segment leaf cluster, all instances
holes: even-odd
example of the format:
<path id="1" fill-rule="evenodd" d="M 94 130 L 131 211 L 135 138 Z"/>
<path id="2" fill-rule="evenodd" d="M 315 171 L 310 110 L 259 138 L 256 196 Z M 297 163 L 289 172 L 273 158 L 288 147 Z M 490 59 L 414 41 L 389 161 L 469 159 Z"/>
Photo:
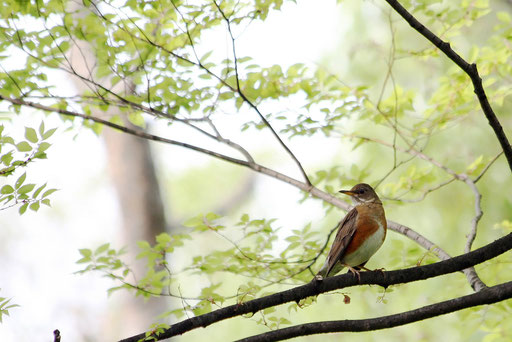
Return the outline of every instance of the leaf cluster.
<path id="1" fill-rule="evenodd" d="M 51 145 L 47 140 L 51 137 L 57 128 L 46 129 L 42 121 L 37 131 L 31 127 L 25 127 L 25 140 L 16 140 L 11 136 L 4 134 L 4 125 L 0 126 L 0 163 L 4 164 L 0 171 L 0 175 L 6 178 L 10 178 L 19 169 L 39 159 L 47 159 L 46 151 Z M 57 190 L 55 189 L 46 188 L 47 184 L 37 186 L 35 183 L 26 183 L 26 172 L 18 177 L 14 183 L 3 185 L 0 189 L 0 202 L 2 205 L 1 210 L 20 204 L 19 213 L 22 214 L 29 208 L 34 211 L 38 211 L 42 203 L 50 207 L 50 200 L 48 197 Z"/>

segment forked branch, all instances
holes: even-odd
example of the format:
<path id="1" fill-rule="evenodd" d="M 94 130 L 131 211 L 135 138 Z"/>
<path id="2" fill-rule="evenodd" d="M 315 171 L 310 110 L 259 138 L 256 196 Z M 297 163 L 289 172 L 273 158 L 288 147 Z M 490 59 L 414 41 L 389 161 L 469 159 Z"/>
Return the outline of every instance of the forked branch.
<path id="1" fill-rule="evenodd" d="M 312 186 L 311 182 L 301 163 L 295 155 L 280 137 L 273 127 L 270 123 L 260 111 L 256 104 L 248 98 L 242 90 L 240 86 L 240 77 L 239 73 L 238 60 L 236 50 L 235 38 L 232 31 L 230 19 L 228 17 L 217 3 L 218 2 L 214 1 L 213 2 L 226 23 L 228 32 L 231 40 L 235 74 L 236 82 L 236 91 L 243 101 L 251 107 L 258 115 L 260 119 L 264 123 L 266 127 L 268 127 L 272 134 L 294 161 L 297 165 L 304 178 L 306 183 L 310 186 Z"/>
<path id="2" fill-rule="evenodd" d="M 500 123 L 489 102 L 482 84 L 482 80 L 478 72 L 476 64 L 470 64 L 452 49 L 449 43 L 444 41 L 426 27 L 420 22 L 396 0 L 386 0 L 387 3 L 401 16 L 409 23 L 409 25 L 431 42 L 434 45 L 439 48 L 442 52 L 468 75 L 473 83 L 474 91 L 478 99 L 483 112 L 494 132 L 499 142 L 508 161 L 509 167 L 512 172 L 512 148 L 508 139 Z"/>
<path id="3" fill-rule="evenodd" d="M 470 253 L 455 257 L 451 259 L 423 266 L 414 267 L 401 270 L 385 272 L 378 271 L 370 272 L 360 272 L 360 279 L 348 273 L 333 277 L 327 278 L 320 282 L 314 281 L 304 285 L 246 302 L 240 303 L 222 308 L 209 313 L 187 319 L 173 325 L 157 336 L 151 335 L 157 340 L 163 340 L 189 331 L 201 327 L 206 327 L 222 320 L 250 313 L 255 313 L 261 310 L 293 301 L 297 302 L 305 298 L 327 292 L 357 285 L 367 285 L 372 284 L 387 287 L 391 285 L 413 282 L 459 271 L 491 259 L 512 249 L 512 233 Z M 119 342 L 134 342 L 146 337 L 146 333 L 142 333 L 122 340 Z M 485 296 L 487 289 L 476 293 Z M 512 297 L 512 291 L 508 291 L 508 298 Z"/>
<path id="4" fill-rule="evenodd" d="M 251 161 L 247 161 L 235 158 L 193 145 L 178 141 L 150 134 L 144 131 L 125 127 L 100 118 L 53 107 L 46 106 L 41 104 L 20 99 L 13 99 L 0 95 L 0 100 L 4 100 L 15 105 L 19 105 L 68 116 L 77 117 L 95 122 L 134 136 L 167 144 L 179 146 L 217 158 L 238 165 L 250 168 L 256 172 L 261 173 L 289 184 L 298 188 L 322 200 L 346 211 L 350 210 L 350 205 L 336 197 L 315 187 Z M 396 222 L 388 220 L 388 228 L 409 238 L 427 250 L 432 251 L 444 261 L 451 257 L 446 252 L 426 238 L 412 229 L 406 226 Z M 475 281 L 479 280 L 465 270 L 464 272 L 470 281 L 470 285 L 476 290 L 478 290 Z"/>

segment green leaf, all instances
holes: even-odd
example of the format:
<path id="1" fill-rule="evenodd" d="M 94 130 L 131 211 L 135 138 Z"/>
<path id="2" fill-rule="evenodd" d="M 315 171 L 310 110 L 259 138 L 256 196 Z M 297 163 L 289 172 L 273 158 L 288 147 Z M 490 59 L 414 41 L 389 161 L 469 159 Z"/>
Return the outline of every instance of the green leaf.
<path id="1" fill-rule="evenodd" d="M 203 65 L 204 63 L 209 57 L 212 53 L 214 51 L 210 51 L 208 52 L 204 55 L 201 57 L 200 61 Z"/>
<path id="2" fill-rule="evenodd" d="M 151 249 L 151 245 L 149 244 L 150 243 L 144 240 L 141 240 L 136 242 L 139 249 Z"/>
<path id="3" fill-rule="evenodd" d="M 110 244 L 108 243 L 106 243 L 102 245 L 97 248 L 94 253 L 96 255 L 100 254 L 108 250 L 110 246 Z"/>
<path id="4" fill-rule="evenodd" d="M 19 214 L 21 215 L 25 213 L 29 204 L 28 202 L 24 203 L 19 209 Z"/>
<path id="5" fill-rule="evenodd" d="M 46 197 L 58 190 L 59 189 L 50 189 L 46 191 L 45 191 L 42 196 L 42 198 Z"/>
<path id="6" fill-rule="evenodd" d="M 9 194 L 14 192 L 14 190 L 12 186 L 8 185 L 4 185 L 0 190 L 0 193 L 3 194 Z"/>
<path id="7" fill-rule="evenodd" d="M 137 113 L 129 113 L 127 117 L 130 122 L 135 125 L 142 128 L 145 128 L 146 124 L 144 118 L 141 113 L 135 112 Z"/>
<path id="8" fill-rule="evenodd" d="M 37 211 L 40 207 L 40 203 L 38 202 L 34 202 L 30 204 L 29 208 L 34 211 Z"/>
<path id="9" fill-rule="evenodd" d="M 42 136 L 43 140 L 45 140 L 52 136 L 55 132 L 57 128 L 52 128 L 45 132 Z"/>
<path id="10" fill-rule="evenodd" d="M 35 198 L 38 196 L 41 191 L 45 188 L 47 184 L 45 182 L 45 184 L 41 186 L 33 193 L 32 197 Z"/>
<path id="11" fill-rule="evenodd" d="M 185 59 L 182 59 L 180 58 L 176 60 L 177 64 L 184 67 L 190 67 L 194 65 L 193 63 Z"/>
<path id="12" fill-rule="evenodd" d="M 44 133 L 45 125 L 44 126 L 44 121 L 41 121 L 41 123 L 38 130 L 41 137 Z"/>
<path id="13" fill-rule="evenodd" d="M 219 99 L 223 100 L 227 100 L 233 98 L 234 96 L 235 95 L 231 92 L 224 92 L 219 95 Z"/>
<path id="14" fill-rule="evenodd" d="M 27 152 L 32 150 L 32 148 L 28 142 L 24 141 L 21 142 L 17 144 L 16 143 L 16 148 L 21 152 Z"/>
<path id="15" fill-rule="evenodd" d="M 47 157 L 46 153 L 42 152 L 38 152 L 34 154 L 33 158 L 36 159 L 46 159 Z"/>
<path id="16" fill-rule="evenodd" d="M 476 169 L 481 165 L 483 164 L 483 155 L 481 155 L 475 159 L 469 166 L 468 165 L 466 170 L 469 172 L 473 172 Z"/>
<path id="17" fill-rule="evenodd" d="M 29 141 L 33 143 L 37 143 L 38 139 L 36 131 L 32 128 L 30 127 L 25 127 L 25 138 Z"/>
<path id="18" fill-rule="evenodd" d="M 198 215 L 198 216 L 191 218 L 184 222 L 183 224 L 185 227 L 189 227 L 191 228 L 200 225 L 204 224 L 203 219 L 201 215 Z"/>
<path id="19" fill-rule="evenodd" d="M 162 233 L 157 236 L 156 235 L 156 239 L 157 243 L 164 245 L 172 241 L 172 237 L 167 233 Z"/>
<path id="20" fill-rule="evenodd" d="M 84 257 L 86 258 L 90 258 L 92 255 L 92 251 L 89 249 L 79 249 L 79 253 Z"/>
<path id="21" fill-rule="evenodd" d="M 9 166 L 13 159 L 12 152 L 13 151 L 10 151 L 2 156 L 0 160 L 4 165 Z"/>
<path id="22" fill-rule="evenodd" d="M 13 198 L 14 200 L 14 195 L 11 194 L 11 195 L 6 196 L 2 197 L 0 201 L 5 201 L 5 203 L 7 203 L 11 201 Z"/>
<path id="23" fill-rule="evenodd" d="M 221 217 L 220 215 L 219 215 L 211 212 L 206 214 L 206 220 L 211 222 L 212 221 L 213 221 Z"/>
<path id="24" fill-rule="evenodd" d="M 244 63 L 248 61 L 252 60 L 252 58 L 247 56 L 245 57 L 237 58 L 237 63 Z"/>
<path id="25" fill-rule="evenodd" d="M 35 186 L 35 184 L 27 184 L 21 187 L 17 190 L 18 194 L 25 194 L 33 190 Z"/>
<path id="26" fill-rule="evenodd" d="M 51 145 L 51 144 L 47 142 L 43 142 L 41 143 L 40 143 L 38 148 L 38 152 L 43 152 L 47 150 Z"/>
<path id="27" fill-rule="evenodd" d="M 26 178 L 26 173 L 23 173 L 17 180 L 15 183 L 15 188 L 17 189 L 22 185 Z"/>

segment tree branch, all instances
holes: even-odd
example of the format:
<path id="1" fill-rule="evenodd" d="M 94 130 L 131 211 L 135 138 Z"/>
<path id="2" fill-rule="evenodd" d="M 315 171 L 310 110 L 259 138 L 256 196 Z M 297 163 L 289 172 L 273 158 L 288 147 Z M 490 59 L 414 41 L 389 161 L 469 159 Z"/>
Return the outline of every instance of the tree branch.
<path id="1" fill-rule="evenodd" d="M 449 254 L 426 238 L 419 234 L 413 230 L 405 226 L 395 222 L 388 220 L 388 228 L 401 234 L 409 238 L 417 243 L 426 249 L 433 252 L 435 254 L 442 260 L 448 260 L 452 258 Z M 462 270 L 466 277 L 471 287 L 476 291 L 477 291 L 487 286 L 481 281 L 473 267 L 471 267 Z"/>
<path id="2" fill-rule="evenodd" d="M 467 62 L 451 48 L 449 43 L 445 42 L 422 24 L 396 0 L 386 0 L 387 3 L 401 16 L 409 23 L 409 25 L 422 35 L 442 51 L 445 55 L 462 69 L 470 78 L 473 84 L 474 91 L 478 99 L 483 112 L 494 132 L 499 142 L 508 161 L 509 167 L 512 172 L 512 148 L 508 139 L 504 131 L 489 102 L 482 84 L 482 80 L 478 72 L 476 64 L 470 64 Z"/>
<path id="3" fill-rule="evenodd" d="M 20 105 L 68 116 L 77 117 L 95 122 L 137 137 L 183 147 L 229 162 L 252 169 L 256 172 L 260 173 L 287 183 L 300 189 L 322 200 L 346 211 L 350 210 L 350 205 L 338 198 L 311 185 L 305 183 L 256 163 L 235 158 L 206 149 L 175 140 L 165 138 L 147 133 L 143 131 L 129 128 L 95 117 L 79 113 L 47 106 L 32 102 L 19 99 L 11 99 L 0 94 L 0 100 L 4 100 L 16 105 Z M 388 220 L 388 228 L 409 238 L 424 248 L 437 254 L 443 261 L 452 258 L 449 254 L 426 238 L 412 229 L 399 223 Z M 465 269 L 464 272 L 469 279 L 477 279 Z M 470 285 L 476 290 L 475 283 L 470 280 Z"/>
<path id="4" fill-rule="evenodd" d="M 198 316 L 187 319 L 173 325 L 157 336 L 151 336 L 158 340 L 163 340 L 189 331 L 199 327 L 205 327 L 225 319 L 256 312 L 271 307 L 294 301 L 298 302 L 302 299 L 335 290 L 352 286 L 373 284 L 385 287 L 392 285 L 422 280 L 462 270 L 493 258 L 512 249 L 512 233 L 511 233 L 487 245 L 467 254 L 461 255 L 451 259 L 428 265 L 387 272 L 376 271 L 372 272 L 361 272 L 360 278 L 356 277 L 349 273 L 333 277 L 327 278 L 320 282 L 316 281 L 284 291 L 250 301 L 229 306 Z M 119 342 L 134 342 L 146 337 L 146 333 L 142 333 L 122 340 Z"/>
<path id="5" fill-rule="evenodd" d="M 453 177 L 450 181 L 441 184 L 447 184 L 454 180 L 458 180 L 466 183 L 474 194 L 475 198 L 475 215 L 471 222 L 471 230 L 467 237 L 467 242 L 465 246 L 465 253 L 469 252 L 476 236 L 477 232 L 478 223 L 483 215 L 483 212 L 481 208 L 481 199 L 482 197 L 474 181 L 465 173 L 458 173 L 420 151 L 416 150 L 411 144 L 408 149 L 395 146 L 381 140 L 368 138 L 363 136 L 354 136 L 357 138 L 373 142 L 390 147 L 401 152 L 410 154 L 426 161 L 441 169 Z M 467 270 L 463 270 L 472 288 L 476 291 L 478 291 L 486 287 L 486 286 L 478 276 L 474 268 L 470 268 Z M 427 249 L 433 248 L 438 255 L 442 256 L 441 259 L 445 260 L 451 257 L 448 254 L 438 248 L 429 241 L 427 240 L 420 245 L 424 246 L 427 244 L 431 246 Z M 401 229 L 397 225 L 395 229 Z M 488 166 L 492 165 L 491 161 Z M 412 239 L 416 241 L 416 239 L 411 237 Z M 404 231 L 403 234 L 407 236 Z M 493 161 L 497 158 L 496 156 Z M 426 192 L 423 197 L 424 199 Z"/>
<path id="6" fill-rule="evenodd" d="M 322 333 L 343 332 L 347 331 L 352 332 L 372 331 L 400 326 L 426 319 L 439 316 L 464 309 L 476 306 L 496 303 L 512 297 L 512 281 L 491 287 L 476 293 L 426 306 L 413 310 L 391 315 L 368 319 L 356 320 L 344 320 L 319 322 L 303 324 L 276 330 L 238 340 L 238 342 L 266 342 L 283 340 L 295 337 Z"/>
<path id="7" fill-rule="evenodd" d="M 245 102 L 255 111 L 263 122 L 270 130 L 272 134 L 277 140 L 294 161 L 297 165 L 303 176 L 305 180 L 308 185 L 312 185 L 302 165 L 296 156 L 284 142 L 269 122 L 265 117 L 260 111 L 258 107 L 248 98 L 242 90 L 240 86 L 240 80 L 238 64 L 238 57 L 237 59 L 235 40 L 231 27 L 231 22 L 224 12 L 217 3 L 216 1 L 213 1 L 219 12 L 226 23 L 232 46 L 232 51 L 234 62 L 234 66 L 236 82 L 236 91 L 242 99 Z"/>
<path id="8" fill-rule="evenodd" d="M 80 113 L 52 107 L 33 102 L 17 99 L 10 98 L 0 94 L 0 99 L 11 103 L 14 105 L 19 105 L 56 113 L 67 116 L 75 117 L 79 117 L 83 119 L 92 121 L 140 138 L 156 141 L 187 148 L 220 159 L 231 162 L 238 165 L 249 166 L 249 162 L 222 154 L 206 149 L 197 146 L 147 133 L 141 130 L 133 129 L 120 125 L 111 122 L 100 118 Z"/>

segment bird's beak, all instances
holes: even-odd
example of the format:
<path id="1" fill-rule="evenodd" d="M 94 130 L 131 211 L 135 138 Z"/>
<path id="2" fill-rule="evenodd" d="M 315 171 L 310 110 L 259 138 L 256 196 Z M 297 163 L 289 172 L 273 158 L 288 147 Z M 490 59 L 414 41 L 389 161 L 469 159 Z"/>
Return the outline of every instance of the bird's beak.
<path id="1" fill-rule="evenodd" d="M 355 193 L 349 190 L 340 190 L 339 192 L 350 196 L 354 196 L 355 194 Z"/>

